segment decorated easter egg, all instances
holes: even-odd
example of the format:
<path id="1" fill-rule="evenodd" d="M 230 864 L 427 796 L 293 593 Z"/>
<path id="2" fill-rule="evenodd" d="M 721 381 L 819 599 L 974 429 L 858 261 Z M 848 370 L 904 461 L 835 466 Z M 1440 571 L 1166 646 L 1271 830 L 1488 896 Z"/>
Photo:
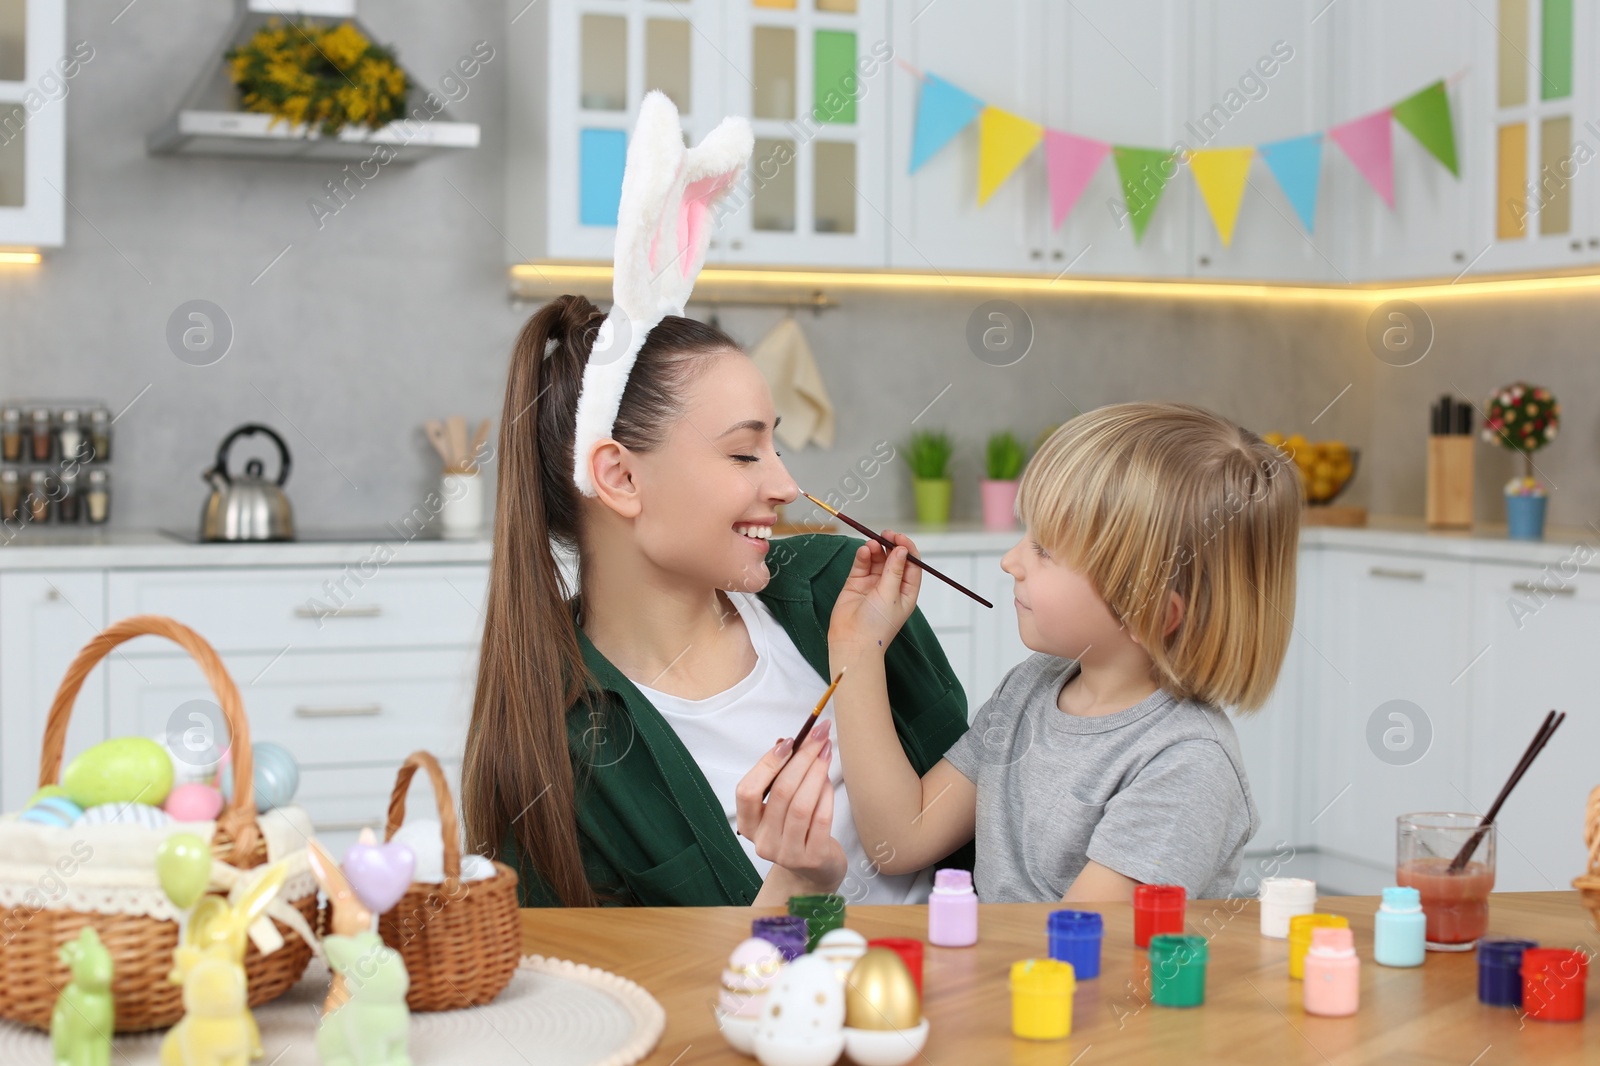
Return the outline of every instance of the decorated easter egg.
<path id="1" fill-rule="evenodd" d="M 81 753 L 68 764 L 61 777 L 61 785 L 72 799 L 86 810 L 100 805 L 136 803 L 159 806 L 171 791 L 173 780 L 172 761 L 166 750 L 147 737 L 119 737 L 99 743 Z"/>
<path id="2" fill-rule="evenodd" d="M 841 928 L 831 930 L 823 935 L 818 941 L 815 952 L 833 963 L 837 975 L 842 983 L 847 980 L 849 972 L 857 960 L 863 956 L 868 949 L 866 938 L 853 930 Z"/>
<path id="3" fill-rule="evenodd" d="M 720 1009 L 730 1015 L 754 1019 L 758 1016 L 765 994 L 784 962 L 781 952 L 766 940 L 751 937 L 745 940 L 735 947 L 722 973 L 721 988 L 718 999 Z"/>
<path id="4" fill-rule="evenodd" d="M 221 811 L 224 802 L 220 791 L 210 785 L 194 782 L 176 784 L 163 806 L 165 811 L 178 822 L 203 822 L 215 819 Z"/>
<path id="5" fill-rule="evenodd" d="M 76 824 L 82 825 L 115 824 L 139 825 L 151 829 L 161 829 L 171 824 L 172 817 L 160 808 L 140 803 L 109 803 L 87 808 Z"/>
<path id="6" fill-rule="evenodd" d="M 829 961 L 815 954 L 807 954 L 797 958 L 783 967 L 769 988 L 760 1012 L 753 1043 L 756 1058 L 765 1066 L 830 1066 L 842 1055 L 845 1040 L 843 1030 L 845 1015 L 844 991 Z"/>
<path id="7" fill-rule="evenodd" d="M 58 797 L 71 798 L 66 789 L 59 785 L 47 785 L 38 789 L 28 801 L 26 805 L 30 807 L 42 800 L 49 797 Z"/>
<path id="8" fill-rule="evenodd" d="M 904 1030 L 917 1026 L 921 1020 L 920 1004 L 915 984 L 904 962 L 896 952 L 886 948 L 871 948 L 856 961 L 849 974 L 845 992 L 846 1025 L 854 1029 L 879 1030 Z"/>
<path id="9" fill-rule="evenodd" d="M 263 812 L 285 805 L 292 801 L 299 784 L 299 769 L 294 757 L 280 745 L 269 742 L 258 742 L 252 745 L 255 803 L 258 811 Z M 222 771 L 220 785 L 224 800 L 232 801 L 233 771 L 231 759 L 226 759 Z"/>
<path id="10" fill-rule="evenodd" d="M 57 795 L 50 795 L 36 799 L 21 815 L 19 820 L 34 824 L 59 827 L 71 827 L 83 814 L 82 809 L 69 798 Z"/>
<path id="11" fill-rule="evenodd" d="M 155 866 L 159 882 L 168 898 L 180 909 L 187 909 L 201 897 L 209 882 L 212 855 L 209 843 L 196 835 L 188 833 L 173 833 L 158 846 L 155 856 Z"/>

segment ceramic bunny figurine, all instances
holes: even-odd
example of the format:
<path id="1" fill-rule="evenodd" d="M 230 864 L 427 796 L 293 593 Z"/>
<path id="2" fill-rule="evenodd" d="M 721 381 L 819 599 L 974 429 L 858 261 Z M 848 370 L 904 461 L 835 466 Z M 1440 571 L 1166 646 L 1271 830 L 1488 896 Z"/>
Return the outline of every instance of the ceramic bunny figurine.
<path id="1" fill-rule="evenodd" d="M 407 1050 L 409 1017 L 406 999 L 410 979 L 400 954 L 385 945 L 378 934 L 369 930 L 352 936 L 328 935 L 322 943 L 331 968 L 343 978 L 348 997 L 339 1008 L 325 1013 L 316 1038 L 317 1049 L 325 1066 L 411 1066 Z"/>
<path id="2" fill-rule="evenodd" d="M 93 927 L 84 927 L 75 940 L 62 945 L 59 958 L 71 970 L 71 981 L 62 990 L 53 1009 L 50 1030 L 55 1066 L 108 1066 L 114 1019 L 113 1001 L 110 992 L 113 962 Z"/>
<path id="3" fill-rule="evenodd" d="M 340 867 L 319 841 L 311 839 L 307 848 L 309 864 L 332 909 L 330 924 L 332 935 L 349 938 L 372 931 L 373 914 L 358 897 Z M 329 1015 L 345 1003 L 347 994 L 343 975 L 336 966 L 324 1006 L 324 1016 Z"/>
<path id="4" fill-rule="evenodd" d="M 183 996 L 185 1015 L 163 1038 L 160 1049 L 161 1066 L 241 1066 L 263 1055 L 255 1022 L 247 1006 L 246 976 L 242 966 L 218 954 L 203 953 L 191 966 L 184 981 Z"/>

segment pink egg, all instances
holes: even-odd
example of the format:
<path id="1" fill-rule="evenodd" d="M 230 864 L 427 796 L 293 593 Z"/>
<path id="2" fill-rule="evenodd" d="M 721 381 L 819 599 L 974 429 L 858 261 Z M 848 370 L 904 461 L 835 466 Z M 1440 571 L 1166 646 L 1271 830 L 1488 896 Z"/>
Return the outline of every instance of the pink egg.
<path id="1" fill-rule="evenodd" d="M 224 802 L 221 793 L 214 787 L 201 783 L 187 783 L 175 786 L 165 801 L 164 808 L 178 822 L 201 822 L 215 819 L 220 812 Z"/>

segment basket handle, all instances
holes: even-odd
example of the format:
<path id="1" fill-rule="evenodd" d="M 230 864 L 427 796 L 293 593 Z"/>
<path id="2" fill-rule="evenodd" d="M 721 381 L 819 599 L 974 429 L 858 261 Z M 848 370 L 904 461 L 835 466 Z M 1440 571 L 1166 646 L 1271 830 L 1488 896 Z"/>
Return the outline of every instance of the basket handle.
<path id="1" fill-rule="evenodd" d="M 225 831 L 233 843 L 233 855 L 249 856 L 257 841 L 256 810 L 253 793 L 253 758 L 249 730 L 238 689 L 212 646 L 194 630 L 165 615 L 133 615 L 110 625 L 87 643 L 67 668 L 50 709 L 44 733 L 39 772 L 39 788 L 58 783 L 68 726 L 75 700 L 91 670 L 119 644 L 142 635 L 163 636 L 184 648 L 200 667 L 219 702 L 229 729 L 234 781 L 232 800 L 217 819 L 218 832 Z"/>
<path id="2" fill-rule="evenodd" d="M 416 770 L 420 767 L 427 771 L 434 789 L 442 833 L 444 871 L 447 885 L 459 882 L 461 859 L 459 840 L 459 826 L 447 780 L 437 759 L 426 750 L 418 750 L 407 757 L 398 773 L 388 810 L 385 837 L 386 842 L 392 839 L 404 820 L 407 794 Z"/>

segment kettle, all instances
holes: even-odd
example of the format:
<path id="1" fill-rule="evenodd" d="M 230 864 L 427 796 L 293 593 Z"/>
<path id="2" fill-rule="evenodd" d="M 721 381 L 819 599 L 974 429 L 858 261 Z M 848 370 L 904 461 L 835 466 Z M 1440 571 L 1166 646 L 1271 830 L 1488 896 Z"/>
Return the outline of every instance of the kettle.
<path id="1" fill-rule="evenodd" d="M 257 424 L 245 424 L 232 431 L 220 444 L 215 465 L 200 476 L 212 486 L 212 491 L 202 509 L 201 541 L 282 541 L 294 539 L 292 508 L 281 487 L 287 479 L 291 464 L 289 452 L 282 438 L 268 426 Z M 230 477 L 227 466 L 229 448 L 238 438 L 263 433 L 275 443 L 280 455 L 280 468 L 275 482 L 262 478 L 263 465 L 259 459 L 248 460 L 243 477 Z"/>

